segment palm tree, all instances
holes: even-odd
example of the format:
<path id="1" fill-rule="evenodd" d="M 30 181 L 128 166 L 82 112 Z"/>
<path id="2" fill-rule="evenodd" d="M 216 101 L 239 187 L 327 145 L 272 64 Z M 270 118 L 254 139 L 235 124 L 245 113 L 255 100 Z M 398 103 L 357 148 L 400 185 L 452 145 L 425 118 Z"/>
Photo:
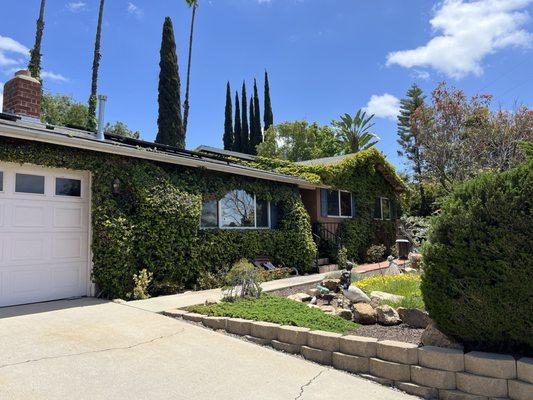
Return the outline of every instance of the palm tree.
<path id="1" fill-rule="evenodd" d="M 95 42 L 93 61 L 92 71 L 91 92 L 89 99 L 88 106 L 87 129 L 94 131 L 96 128 L 97 123 L 96 116 L 97 94 L 97 86 L 99 65 L 101 57 L 100 48 L 101 34 L 103 14 L 104 4 L 104 0 L 100 0 L 99 9 L 98 21 Z"/>
<path id="2" fill-rule="evenodd" d="M 336 135 L 339 141 L 343 143 L 344 153 L 355 153 L 362 150 L 365 150 L 375 145 L 380 139 L 376 134 L 369 130 L 375 125 L 371 121 L 375 115 L 373 114 L 368 117 L 360 108 L 353 117 L 348 114 L 341 115 L 339 120 L 333 120 L 332 125 L 336 131 Z"/>
<path id="3" fill-rule="evenodd" d="M 183 128 L 184 134 L 186 134 L 187 128 L 189 109 L 190 75 L 191 61 L 192 53 L 193 35 L 196 10 L 198 6 L 198 0 L 185 0 L 187 4 L 192 10 L 190 32 L 189 41 L 188 62 L 187 67 L 186 88 L 185 97 L 183 106 L 184 110 L 183 115 Z"/>
<path id="4" fill-rule="evenodd" d="M 40 75 L 41 71 L 41 43 L 43 34 L 44 26 L 44 16 L 45 6 L 46 0 L 41 0 L 39 17 L 37 21 L 37 26 L 36 31 L 35 42 L 34 46 L 30 51 L 30 61 L 28 67 L 33 77 L 41 81 Z"/>

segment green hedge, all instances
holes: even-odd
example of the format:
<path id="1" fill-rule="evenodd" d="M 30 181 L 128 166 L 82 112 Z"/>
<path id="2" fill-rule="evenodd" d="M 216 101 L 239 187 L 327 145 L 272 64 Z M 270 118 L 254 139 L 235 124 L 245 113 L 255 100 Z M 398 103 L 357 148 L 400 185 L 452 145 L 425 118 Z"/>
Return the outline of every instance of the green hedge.
<path id="1" fill-rule="evenodd" d="M 462 185 L 444 200 L 441 214 L 434 219 L 429 241 L 423 249 L 425 272 L 422 287 L 425 305 L 430 315 L 443 331 L 458 338 L 471 347 L 507 351 L 533 351 L 533 263 L 532 255 L 533 235 L 532 203 L 533 195 L 533 163 L 529 162 L 515 169 L 499 174 L 485 174 Z"/>
<path id="2" fill-rule="evenodd" d="M 144 268 L 154 273 L 153 288 L 174 288 L 195 287 L 202 273 L 223 271 L 239 258 L 267 254 L 277 261 L 304 272 L 311 267 L 316 249 L 312 238 L 309 218 L 300 199 L 298 187 L 202 170 L 156 163 L 150 161 L 6 138 L 0 138 L 0 160 L 5 161 L 90 171 L 92 175 L 92 223 L 93 279 L 99 291 L 97 295 L 110 298 L 123 297 L 133 289 L 133 274 Z M 280 203 L 279 228 L 270 230 L 200 230 L 199 225 L 202 195 L 214 195 L 219 199 L 232 189 L 245 189 L 263 199 Z M 112 195 L 111 184 L 116 177 L 122 181 L 121 194 Z"/>

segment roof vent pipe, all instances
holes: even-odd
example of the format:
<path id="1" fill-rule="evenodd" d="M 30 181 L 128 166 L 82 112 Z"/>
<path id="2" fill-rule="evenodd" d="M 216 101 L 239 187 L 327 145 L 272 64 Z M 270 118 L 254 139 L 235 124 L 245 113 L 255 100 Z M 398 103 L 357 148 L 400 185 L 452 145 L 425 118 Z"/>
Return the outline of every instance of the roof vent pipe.
<path id="1" fill-rule="evenodd" d="M 97 136 L 96 136 L 98 140 L 104 140 L 104 132 L 105 110 L 105 105 L 107 100 L 107 96 L 105 95 L 98 95 L 99 105 L 98 121 Z"/>

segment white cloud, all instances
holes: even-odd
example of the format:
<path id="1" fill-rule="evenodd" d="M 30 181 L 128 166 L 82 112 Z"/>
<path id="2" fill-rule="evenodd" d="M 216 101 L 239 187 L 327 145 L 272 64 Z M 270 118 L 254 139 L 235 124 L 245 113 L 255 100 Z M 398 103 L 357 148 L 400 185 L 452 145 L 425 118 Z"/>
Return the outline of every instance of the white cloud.
<path id="1" fill-rule="evenodd" d="M 424 45 L 414 49 L 392 52 L 387 55 L 387 65 L 396 64 L 407 68 L 418 67 L 430 67 L 453 78 L 460 78 L 470 74 L 481 75 L 483 71 L 481 62 L 485 56 L 508 46 L 529 47 L 533 41 L 533 35 L 521 27 L 530 19 L 526 8 L 533 0 L 479 0 L 475 1 L 457 0 L 445 0 L 439 6 L 430 22 L 434 32 L 441 32 Z"/>
<path id="2" fill-rule="evenodd" d="M 386 118 L 390 119 L 395 120 L 399 112 L 400 104 L 400 100 L 391 94 L 386 93 L 382 95 L 372 95 L 366 106 L 362 109 L 370 114 L 374 114 L 377 118 Z"/>
<path id="3" fill-rule="evenodd" d="M 3 89 L 4 83 L 2 82 L 0 82 L 0 113 L 3 109 Z"/>
<path id="4" fill-rule="evenodd" d="M 55 72 L 43 70 L 41 73 L 41 78 L 50 80 L 58 82 L 68 82 L 69 80 L 68 78 L 58 73 L 53 73 Z"/>
<path id="5" fill-rule="evenodd" d="M 75 2 L 70 2 L 66 4 L 66 8 L 70 11 L 73 12 L 77 12 L 82 11 L 86 9 L 86 3 L 82 1 L 77 1 Z"/>
<path id="6" fill-rule="evenodd" d="M 272 1 L 270 0 L 257 0 L 257 2 L 260 4 L 269 3 Z"/>
<path id="7" fill-rule="evenodd" d="M 13 66 L 19 64 L 25 60 L 23 59 L 21 60 L 20 56 L 29 57 L 29 49 L 20 43 L 10 37 L 0 36 L 0 68 L 2 67 Z"/>
<path id="8" fill-rule="evenodd" d="M 426 80 L 428 80 L 430 77 L 430 73 L 426 71 L 422 70 L 415 69 L 411 75 L 413 77 L 417 79 Z"/>
<path id="9" fill-rule="evenodd" d="M 127 8 L 127 12 L 132 15 L 139 19 L 143 17 L 144 13 L 142 9 L 141 9 L 133 3 L 129 2 Z"/>

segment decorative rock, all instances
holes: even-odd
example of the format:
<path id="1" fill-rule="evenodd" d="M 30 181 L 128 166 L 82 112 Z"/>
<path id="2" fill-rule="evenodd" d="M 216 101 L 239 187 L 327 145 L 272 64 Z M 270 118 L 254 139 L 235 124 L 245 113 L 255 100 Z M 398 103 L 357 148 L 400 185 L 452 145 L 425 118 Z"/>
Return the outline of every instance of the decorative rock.
<path id="1" fill-rule="evenodd" d="M 533 358 L 529 358 L 523 357 L 517 361 L 517 371 L 518 379 L 529 383 L 533 383 Z"/>
<path id="2" fill-rule="evenodd" d="M 414 344 L 396 341 L 388 340 L 377 342 L 376 348 L 377 350 L 377 357 L 378 357 L 384 360 L 410 365 L 418 363 L 418 346 Z"/>
<path id="3" fill-rule="evenodd" d="M 339 339 L 342 335 L 337 333 L 322 331 L 310 331 L 307 335 L 307 345 L 314 348 L 319 349 L 326 350 L 332 352 L 339 351 Z"/>
<path id="4" fill-rule="evenodd" d="M 456 376 L 457 389 L 471 394 L 490 397 L 507 397 L 508 392 L 506 379 L 499 379 L 497 378 L 480 376 L 468 373 L 458 372 Z"/>
<path id="5" fill-rule="evenodd" d="M 478 375 L 482 375 L 497 378 L 508 379 L 512 379 L 516 378 L 516 360 L 511 356 L 502 354 L 473 351 L 469 353 L 465 354 L 465 371 Z"/>
<path id="6" fill-rule="evenodd" d="M 407 393 L 426 399 L 435 399 L 438 397 L 438 393 L 437 389 L 419 385 L 412 383 L 396 381 L 395 386 L 399 389 Z"/>
<path id="7" fill-rule="evenodd" d="M 463 345 L 458 342 L 454 339 L 446 335 L 437 328 L 434 322 L 431 322 L 426 328 L 421 337 L 421 341 L 424 346 L 434 346 L 447 348 L 458 349 L 463 349 Z"/>
<path id="8" fill-rule="evenodd" d="M 310 330 L 309 328 L 290 326 L 281 326 L 278 331 L 278 340 L 282 342 L 291 344 L 300 345 L 307 345 L 307 335 Z"/>
<path id="9" fill-rule="evenodd" d="M 376 308 L 377 318 L 378 323 L 389 326 L 392 325 L 396 325 L 401 323 L 399 316 L 395 309 L 387 305 L 381 305 Z"/>
<path id="10" fill-rule="evenodd" d="M 425 346 L 418 348 L 418 362 L 420 366 L 454 372 L 460 372 L 464 371 L 464 354 L 462 350 L 445 348 L 433 346 Z"/>
<path id="11" fill-rule="evenodd" d="M 342 292 L 345 297 L 352 303 L 362 303 L 360 302 L 370 303 L 371 299 L 360 289 L 357 287 L 353 285 L 351 285 L 348 289 L 348 290 L 343 289 Z"/>
<path id="12" fill-rule="evenodd" d="M 316 297 L 319 296 L 320 292 L 319 290 L 315 288 L 310 288 L 312 289 L 308 289 L 307 294 L 312 297 Z"/>
<path id="13" fill-rule="evenodd" d="M 317 297 L 315 296 L 313 296 L 310 301 L 311 306 L 312 305 L 316 305 L 317 303 Z"/>
<path id="14" fill-rule="evenodd" d="M 439 390 L 439 399 L 442 400 L 488 400 L 487 397 L 483 396 L 479 396 L 466 393 L 456 390 Z"/>
<path id="15" fill-rule="evenodd" d="M 250 335 L 251 325 L 251 321 L 245 319 L 237 318 L 228 318 L 226 322 L 226 328 L 227 332 L 234 334 L 243 336 Z"/>
<path id="16" fill-rule="evenodd" d="M 408 308 L 398 307 L 397 311 L 402 322 L 413 328 L 421 328 L 423 329 L 427 327 L 431 321 L 427 312 L 421 310 L 416 308 Z"/>
<path id="17" fill-rule="evenodd" d="M 311 300 L 312 298 L 311 296 L 305 293 L 298 293 L 294 294 L 287 296 L 288 299 L 301 302 L 306 302 Z"/>
<path id="18" fill-rule="evenodd" d="M 356 336 L 352 335 L 348 335 L 340 338 L 339 341 L 339 347 L 341 352 L 346 354 L 364 357 L 375 357 L 377 353 L 377 345 L 378 339 L 374 338 Z"/>
<path id="19" fill-rule="evenodd" d="M 385 301 L 398 302 L 402 301 L 405 297 L 404 296 L 396 295 L 390 293 L 378 291 L 372 291 L 370 294 L 370 298 L 372 299 L 376 298 L 380 301 Z"/>
<path id="20" fill-rule="evenodd" d="M 411 380 L 416 383 L 422 385 L 434 388 L 441 389 L 456 389 L 456 384 L 455 373 L 448 371 L 444 371 L 412 365 L 411 368 Z"/>
<path id="21" fill-rule="evenodd" d="M 312 303 L 312 302 L 309 304 L 306 305 L 311 308 L 315 308 L 320 309 L 320 306 L 317 305 Z"/>
<path id="22" fill-rule="evenodd" d="M 340 279 L 334 279 L 330 278 L 328 279 L 324 279 L 321 283 L 321 285 L 325 287 L 331 291 L 335 291 L 338 289 L 340 281 Z"/>
<path id="23" fill-rule="evenodd" d="M 371 374 L 380 377 L 397 381 L 410 381 L 410 366 L 402 364 L 386 361 L 375 358 L 370 358 L 369 370 Z"/>
<path id="24" fill-rule="evenodd" d="M 292 354 L 299 354 L 301 346 L 299 345 L 294 344 L 286 343 L 276 340 L 272 340 L 271 343 L 272 347 L 277 350 Z"/>
<path id="25" fill-rule="evenodd" d="M 323 305 L 318 307 L 325 313 L 330 314 L 334 314 L 336 310 L 334 306 L 328 305 Z"/>
<path id="26" fill-rule="evenodd" d="M 337 315 L 340 317 L 349 321 L 352 320 L 353 316 L 352 311 L 348 309 L 340 309 L 336 311 L 336 315 Z"/>
<path id="27" fill-rule="evenodd" d="M 406 267 L 403 269 L 404 273 L 410 274 L 417 273 L 418 273 L 418 270 L 415 269 L 410 267 Z"/>
<path id="28" fill-rule="evenodd" d="M 251 335 L 256 337 L 270 340 L 277 339 L 278 330 L 280 325 L 274 323 L 258 321 L 253 321 L 251 324 Z"/>
<path id="29" fill-rule="evenodd" d="M 358 303 L 353 306 L 353 311 L 354 321 L 361 324 L 366 325 L 371 325 L 377 323 L 377 313 L 375 309 L 370 305 L 366 303 Z"/>
<path id="30" fill-rule="evenodd" d="M 196 313 L 188 313 L 183 315 L 183 319 L 194 322 L 200 322 L 203 320 L 204 316 L 204 315 Z"/>
<path id="31" fill-rule="evenodd" d="M 306 346 L 301 346 L 301 353 L 305 359 L 311 360 L 324 365 L 331 365 L 332 359 L 332 352 L 318 349 Z"/>
<path id="32" fill-rule="evenodd" d="M 509 398 L 516 400 L 533 400 L 533 384 L 528 383 L 515 380 L 509 380 L 508 382 Z"/>
<path id="33" fill-rule="evenodd" d="M 365 357 L 354 356 L 341 353 L 335 351 L 332 355 L 332 363 L 335 368 L 354 373 L 367 373 L 369 370 L 369 359 Z"/>

